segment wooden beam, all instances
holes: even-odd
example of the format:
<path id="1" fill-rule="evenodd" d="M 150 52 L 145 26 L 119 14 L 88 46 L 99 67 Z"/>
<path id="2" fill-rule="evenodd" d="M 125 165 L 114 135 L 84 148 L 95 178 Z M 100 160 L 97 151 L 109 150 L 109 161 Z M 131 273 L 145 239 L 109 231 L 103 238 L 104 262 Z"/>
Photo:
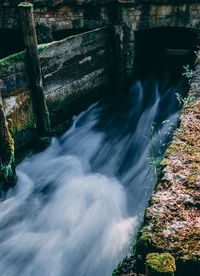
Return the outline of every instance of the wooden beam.
<path id="1" fill-rule="evenodd" d="M 44 90 L 42 82 L 42 76 L 40 64 L 38 51 L 37 44 L 37 39 L 34 19 L 33 14 L 33 5 L 27 2 L 23 2 L 18 5 L 20 16 L 22 29 L 23 33 L 27 56 L 27 67 L 29 79 L 32 98 L 33 103 L 34 111 L 36 115 L 36 125 L 38 133 L 38 136 L 42 138 L 51 136 L 51 128 L 48 109 L 46 103 L 44 94 Z"/>

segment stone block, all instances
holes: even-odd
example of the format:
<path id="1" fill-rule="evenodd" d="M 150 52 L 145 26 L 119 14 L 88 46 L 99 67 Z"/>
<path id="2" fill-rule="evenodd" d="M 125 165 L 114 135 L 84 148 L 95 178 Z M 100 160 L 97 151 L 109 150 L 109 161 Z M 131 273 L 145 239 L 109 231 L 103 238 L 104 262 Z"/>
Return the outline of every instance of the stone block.
<path id="1" fill-rule="evenodd" d="M 168 253 L 161 253 L 163 254 L 155 253 L 151 253 L 147 255 L 146 260 L 146 275 L 149 276 L 174 276 L 174 274 L 176 270 L 175 260 L 173 256 Z"/>

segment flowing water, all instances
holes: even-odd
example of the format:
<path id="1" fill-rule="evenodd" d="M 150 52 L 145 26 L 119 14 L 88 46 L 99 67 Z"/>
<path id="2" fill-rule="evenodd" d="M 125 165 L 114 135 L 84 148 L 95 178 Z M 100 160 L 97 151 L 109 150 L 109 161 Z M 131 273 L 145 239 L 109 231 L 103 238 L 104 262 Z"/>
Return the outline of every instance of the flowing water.
<path id="1" fill-rule="evenodd" d="M 138 80 L 134 82 L 129 92 L 111 100 L 95 103 L 87 110 L 73 118 L 73 123 L 70 129 L 60 138 L 53 138 L 51 146 L 43 152 L 29 156 L 17 167 L 18 181 L 17 185 L 14 189 L 9 191 L 0 204 L 0 276 L 7 276 L 110 276 L 118 262 L 128 251 L 138 223 L 138 215 L 143 212 L 156 181 L 155 177 L 150 168 L 148 160 L 153 164 L 163 152 L 170 131 L 177 121 L 178 115 L 178 104 L 175 93 L 183 93 L 186 89 L 186 85 L 183 79 L 170 83 L 170 77 L 163 76 L 158 78 L 152 75 L 142 81 Z"/>

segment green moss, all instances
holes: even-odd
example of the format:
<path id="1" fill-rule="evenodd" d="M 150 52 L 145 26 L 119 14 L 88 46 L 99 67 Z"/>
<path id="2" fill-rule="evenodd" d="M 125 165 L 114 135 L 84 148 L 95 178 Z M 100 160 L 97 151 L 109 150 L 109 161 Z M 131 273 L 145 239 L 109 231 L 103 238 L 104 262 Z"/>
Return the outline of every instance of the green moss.
<path id="1" fill-rule="evenodd" d="M 36 120 L 33 110 L 32 105 L 31 96 L 30 98 L 30 93 L 24 92 L 26 93 L 22 93 L 17 96 L 16 97 L 16 105 L 13 106 L 9 113 L 9 117 L 8 115 L 7 118 L 10 134 L 15 135 L 17 131 L 18 132 L 22 131 L 28 128 L 35 128 Z M 7 101 L 4 102 L 5 108 L 7 104 Z"/>
<path id="2" fill-rule="evenodd" d="M 143 267 L 145 258 L 149 253 L 153 252 L 157 252 L 161 253 L 166 251 L 166 248 L 169 253 L 173 255 L 176 260 L 179 260 L 179 270 L 184 264 L 185 257 L 193 266 L 195 262 L 200 266 L 199 246 L 198 239 L 200 232 L 199 228 L 192 228 L 188 231 L 178 231 L 172 232 L 167 236 L 164 235 L 163 232 L 167 228 L 169 217 L 173 215 L 170 210 L 166 211 L 164 216 L 153 216 L 148 224 L 146 221 L 146 226 L 142 228 L 137 241 L 136 251 L 137 261 L 137 266 Z M 176 216 L 176 220 L 185 220 L 185 215 L 187 218 L 187 207 L 186 211 L 182 205 L 174 215 Z M 165 275 L 171 275 L 170 273 Z"/>
<path id="3" fill-rule="evenodd" d="M 173 163 L 167 158 L 164 158 L 160 164 L 162 167 L 169 166 Z"/>
<path id="4" fill-rule="evenodd" d="M 12 66 L 11 65 L 18 61 L 24 60 L 25 56 L 25 51 L 21 52 L 20 52 L 9 56 L 1 60 L 0 61 L 0 69 L 4 67 L 8 69 Z"/>
<path id="5" fill-rule="evenodd" d="M 188 178 L 187 181 L 188 183 L 192 183 L 197 181 L 197 177 L 193 176 L 192 176 Z"/>
<path id="6" fill-rule="evenodd" d="M 151 239 L 152 235 L 150 233 L 150 236 L 146 227 L 143 227 L 138 236 L 136 246 L 136 254 L 138 255 L 143 254 L 141 255 L 146 256 L 147 252 L 148 254 L 151 247 Z"/>
<path id="7" fill-rule="evenodd" d="M 26 117 L 26 121 L 21 121 L 16 125 L 14 125 L 13 121 L 9 120 L 9 128 L 12 135 L 14 135 L 18 132 L 24 131 L 25 130 L 29 128 L 35 128 L 36 126 L 36 121 L 35 116 L 31 116 L 27 118 Z"/>
<path id="8" fill-rule="evenodd" d="M 198 173 L 200 174 L 200 165 L 196 164 L 192 164 L 191 168 L 193 168 L 191 169 Z"/>
<path id="9" fill-rule="evenodd" d="M 74 38 L 78 35 L 72 35 L 70 36 L 65 38 L 65 40 L 69 40 Z"/>
<path id="10" fill-rule="evenodd" d="M 3 164 L 9 164 L 13 162 L 14 160 L 14 141 L 12 137 L 11 136 L 10 132 L 8 130 L 7 126 L 3 126 L 3 122 L 2 121 L 1 129 L 1 133 L 2 137 L 0 137 L 1 147 L 0 152 L 1 156 L 1 160 Z"/>
<path id="11" fill-rule="evenodd" d="M 177 143 L 172 143 L 169 147 L 166 152 L 166 156 L 170 156 L 172 154 L 176 152 L 182 152 L 192 155 L 199 151 L 198 147 L 196 147 L 186 143 L 181 143 L 175 142 Z"/>
<path id="12" fill-rule="evenodd" d="M 175 271 L 176 271 L 176 267 L 174 257 L 168 253 L 161 253 L 163 254 L 155 253 L 151 253 L 147 255 L 146 260 L 146 264 L 147 274 L 150 276 L 164 275 L 167 276 L 173 276 Z"/>
<path id="13" fill-rule="evenodd" d="M 25 53 L 27 52 L 24 51 L 10 55 L 7 57 L 0 60 L 0 70 L 1 68 L 10 69 L 11 66 L 15 63 L 19 61 L 24 61 L 25 59 Z M 38 45 L 38 51 L 40 55 L 44 50 L 48 48 L 49 44 L 48 42 L 48 44 L 44 44 Z"/>
<path id="14" fill-rule="evenodd" d="M 38 45 L 38 50 L 39 56 L 46 48 L 47 50 L 48 46 L 52 43 L 44 43 L 46 44 L 42 44 Z"/>
<path id="15" fill-rule="evenodd" d="M 113 276 L 119 276 L 123 273 L 122 272 L 123 261 L 120 261 L 115 269 L 113 270 L 112 275 Z"/>
<path id="16" fill-rule="evenodd" d="M 12 163 L 4 164 L 0 165 L 0 179 L 3 183 L 5 189 L 7 189 L 12 186 L 14 186 L 17 182 L 17 176 L 15 172 L 15 167 L 14 162 L 10 162 Z"/>
<path id="17" fill-rule="evenodd" d="M 166 151 L 166 156 L 168 156 L 174 153 L 175 152 L 180 151 L 180 145 L 175 143 L 172 143 Z"/>
<path id="18" fill-rule="evenodd" d="M 0 171 L 0 181 L 2 181 L 6 189 L 10 186 L 15 185 L 17 181 L 17 177 L 15 171 L 15 167 L 14 148 L 14 141 L 10 134 L 9 130 L 8 132 L 7 124 L 4 125 L 3 120 L 1 120 L 0 129 L 1 127 L 1 133 L 0 142 L 1 146 L 0 151 L 1 160 Z"/>
<path id="19" fill-rule="evenodd" d="M 132 276 L 132 272 L 135 271 L 136 271 L 135 263 L 135 259 L 133 255 L 131 254 L 130 254 L 123 259 L 123 260 L 118 263 L 117 267 L 113 270 L 112 275 L 113 276 L 120 276 L 127 275 L 129 272 Z"/>

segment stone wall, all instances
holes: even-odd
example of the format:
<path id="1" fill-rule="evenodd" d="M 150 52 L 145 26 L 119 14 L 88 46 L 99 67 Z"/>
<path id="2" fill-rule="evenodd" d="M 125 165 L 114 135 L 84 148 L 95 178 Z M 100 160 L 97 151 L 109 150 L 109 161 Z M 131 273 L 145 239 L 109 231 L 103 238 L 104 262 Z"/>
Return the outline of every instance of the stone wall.
<path id="1" fill-rule="evenodd" d="M 108 91 L 110 83 L 110 52 L 108 46 L 108 29 L 99 29 L 79 35 L 70 37 L 60 41 L 39 46 L 40 59 L 42 70 L 46 101 L 48 106 L 53 127 L 57 126 L 60 123 L 65 121 L 68 116 L 76 111 L 83 101 L 91 101 L 98 98 L 99 93 L 103 94 L 104 92 Z M 11 134 L 15 137 L 20 133 L 20 138 L 22 137 L 22 133 L 27 129 L 35 130 L 35 117 L 32 105 L 28 77 L 26 71 L 26 64 L 25 53 L 23 52 L 8 57 L 0 61 L 0 89 L 3 100 L 3 103 Z M 79 103 L 75 102 L 79 98 Z"/>
<path id="2" fill-rule="evenodd" d="M 116 0 L 24 0 L 26 1 L 18 0 L 1 0 L 0 6 L 7 6 L 14 7 L 20 3 L 21 2 L 28 2 L 33 4 L 38 7 L 54 7 L 62 5 L 76 5 L 76 6 L 88 4 L 97 5 L 106 4 L 112 2 L 116 2 Z"/>
<path id="3" fill-rule="evenodd" d="M 42 1 L 31 0 L 34 5 L 34 14 L 38 38 L 38 43 L 46 43 L 54 40 L 54 34 L 59 31 L 67 30 L 71 30 L 72 34 L 110 25 L 121 26 L 120 33 L 118 27 L 116 34 L 121 41 L 122 47 L 122 52 L 117 54 L 121 56 L 119 62 L 123 67 L 123 74 L 125 78 L 124 82 L 128 83 L 134 73 L 135 57 L 135 32 L 138 31 L 162 27 L 176 27 L 194 29 L 199 30 L 200 26 L 200 4 L 198 0 L 181 0 L 177 1 L 171 0 L 154 0 L 150 1 L 144 0 L 103 0 L 99 1 L 95 0 L 62 0 Z M 16 0 L 5 0 L 0 2 L 0 30 L 4 29 L 21 30 L 17 6 L 20 1 Z"/>
<path id="4" fill-rule="evenodd" d="M 44 43 L 53 41 L 53 33 L 62 30 L 69 30 L 84 29 L 91 30 L 97 28 L 108 25 L 110 22 L 110 15 L 111 9 L 110 5 L 109 5 L 111 1 L 107 0 L 108 1 L 96 1 L 96 5 L 93 1 L 28 1 L 34 4 L 34 15 L 38 37 L 39 43 Z M 21 29 L 17 4 L 22 1 L 4 1 L 0 3 L 0 29 L 10 29 L 19 30 Z"/>
<path id="5" fill-rule="evenodd" d="M 139 31 L 162 27 L 175 27 L 191 29 L 198 31 L 200 27 L 200 3 L 196 3 L 184 1 L 127 1 L 119 0 L 120 3 L 118 7 L 118 16 L 117 18 L 118 22 L 122 27 L 120 37 L 123 37 L 122 45 L 124 69 L 125 70 L 126 82 L 129 82 L 134 73 L 135 54 L 135 33 Z"/>
<path id="6" fill-rule="evenodd" d="M 162 172 L 162 176 L 159 180 L 157 185 L 151 197 L 150 206 L 145 210 L 144 225 L 139 234 L 136 247 L 136 254 L 138 269 L 144 266 L 146 255 L 150 252 L 168 252 L 172 254 L 176 261 L 177 270 L 175 275 L 185 276 L 188 275 L 200 275 L 200 212 L 199 208 L 200 204 L 200 146 L 200 95 L 199 82 L 200 66 L 198 65 L 191 81 L 191 88 L 187 100 L 184 104 L 180 118 L 180 125 L 174 133 L 173 140 L 166 152 L 164 160 L 161 162 Z"/>

